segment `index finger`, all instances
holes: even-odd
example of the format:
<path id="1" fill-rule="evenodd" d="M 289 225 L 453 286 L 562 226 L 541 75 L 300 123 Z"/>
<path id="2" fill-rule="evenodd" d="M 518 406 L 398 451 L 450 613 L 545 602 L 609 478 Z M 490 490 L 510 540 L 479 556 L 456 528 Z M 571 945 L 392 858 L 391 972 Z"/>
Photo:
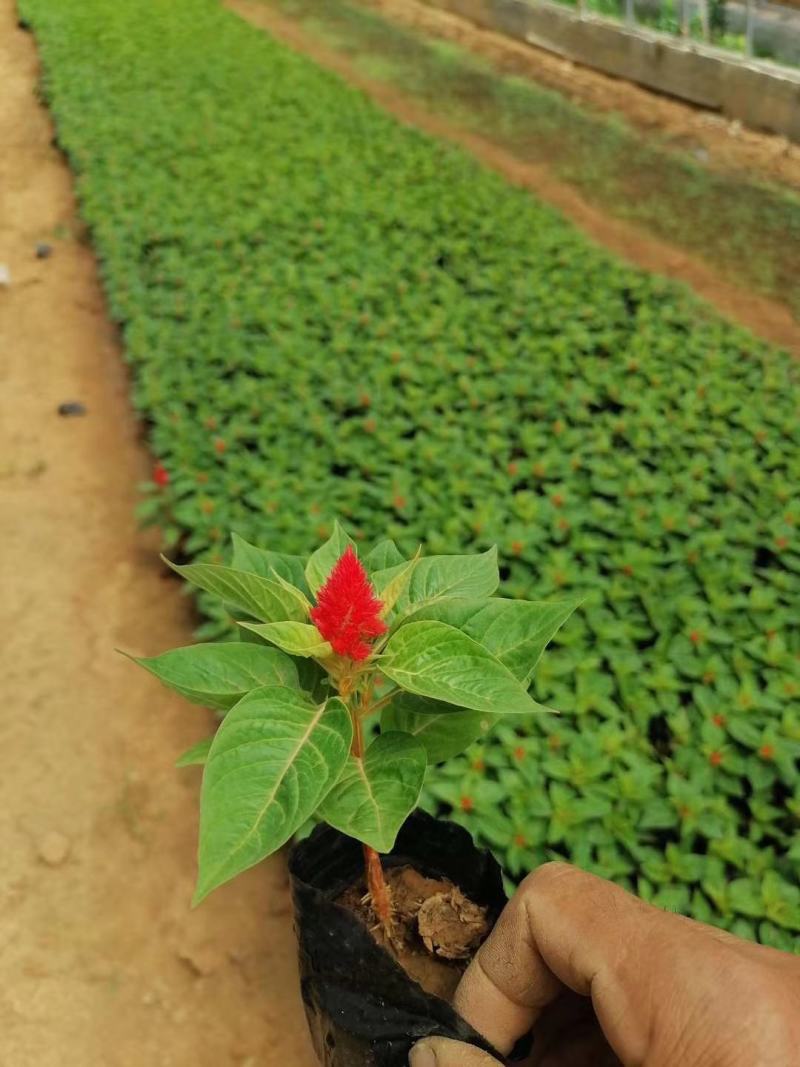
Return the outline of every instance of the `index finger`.
<path id="1" fill-rule="evenodd" d="M 566 989 L 592 997 L 600 1023 L 618 1055 L 635 1059 L 647 1038 L 626 1027 L 625 1048 L 619 1048 L 619 1021 L 630 1016 L 630 997 L 636 993 L 637 975 L 646 964 L 646 942 L 653 923 L 672 920 L 615 885 L 562 863 L 550 863 L 539 868 L 523 882 L 467 970 L 456 992 L 454 1003 L 460 1014 L 503 1053 L 510 1051 L 516 1041 L 533 1027 L 544 1009 Z M 635 957 L 639 962 L 638 972 L 631 962 Z"/>

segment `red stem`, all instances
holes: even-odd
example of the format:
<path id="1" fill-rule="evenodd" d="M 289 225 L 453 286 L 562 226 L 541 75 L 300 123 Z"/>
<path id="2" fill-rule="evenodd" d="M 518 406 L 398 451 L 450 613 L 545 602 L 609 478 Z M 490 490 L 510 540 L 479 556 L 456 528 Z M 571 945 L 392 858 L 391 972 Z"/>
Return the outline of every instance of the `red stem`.
<path id="1" fill-rule="evenodd" d="M 367 844 L 363 844 L 366 883 L 373 907 L 379 922 L 387 935 L 391 932 L 392 919 L 389 889 L 385 879 L 379 853 Z M 360 708 L 351 708 L 353 731 L 352 754 L 358 758 L 363 758 L 364 746 Z"/>

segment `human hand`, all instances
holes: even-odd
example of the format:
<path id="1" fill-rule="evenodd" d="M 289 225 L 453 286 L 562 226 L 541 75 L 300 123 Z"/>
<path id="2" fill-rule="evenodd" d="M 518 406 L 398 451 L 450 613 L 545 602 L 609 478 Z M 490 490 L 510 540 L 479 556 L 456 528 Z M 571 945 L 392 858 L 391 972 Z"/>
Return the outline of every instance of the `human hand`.
<path id="1" fill-rule="evenodd" d="M 654 908 L 610 883 L 560 862 L 541 866 L 522 883 L 463 977 L 455 996 L 455 1009 L 504 1055 L 533 1027 L 535 1042 L 530 1067 L 604 1067 L 796 1067 L 800 1064 L 800 958 L 742 940 L 717 929 Z M 410 1067 L 498 1067 L 496 1059 L 461 1043 L 435 1038 L 418 1043 L 411 1052 Z"/>

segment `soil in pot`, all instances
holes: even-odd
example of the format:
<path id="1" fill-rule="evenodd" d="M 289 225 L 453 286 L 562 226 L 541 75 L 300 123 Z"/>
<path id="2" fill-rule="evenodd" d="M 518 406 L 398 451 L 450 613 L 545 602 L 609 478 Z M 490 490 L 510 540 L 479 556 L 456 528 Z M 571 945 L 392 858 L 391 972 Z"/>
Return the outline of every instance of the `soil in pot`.
<path id="1" fill-rule="evenodd" d="M 383 928 L 374 912 L 363 880 L 352 885 L 336 901 L 358 918 L 367 928 L 376 942 L 388 951 L 408 975 L 428 993 L 450 1002 L 464 970 L 491 928 L 487 908 L 474 903 L 448 879 L 427 877 L 407 865 L 388 869 L 385 874 L 393 907 L 393 920 L 390 934 Z"/>

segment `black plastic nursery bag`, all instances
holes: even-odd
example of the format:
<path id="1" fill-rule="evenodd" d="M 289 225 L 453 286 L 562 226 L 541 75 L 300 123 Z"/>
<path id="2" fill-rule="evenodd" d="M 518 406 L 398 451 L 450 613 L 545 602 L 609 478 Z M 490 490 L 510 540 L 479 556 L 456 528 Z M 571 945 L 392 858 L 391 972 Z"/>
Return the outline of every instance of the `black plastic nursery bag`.
<path id="1" fill-rule="evenodd" d="M 323 824 L 293 849 L 289 863 L 299 944 L 302 993 L 315 1049 L 323 1067 L 407 1067 L 409 1051 L 415 1042 L 426 1036 L 442 1036 L 473 1044 L 502 1059 L 444 1000 L 426 993 L 373 938 L 356 916 L 334 902 L 343 891 L 359 879 L 364 866 L 360 844 Z M 478 851 L 465 829 L 418 811 L 409 817 L 399 835 L 394 852 L 383 860 L 385 866 L 411 865 L 424 876 L 448 878 L 475 903 L 487 907 L 493 921 L 506 902 L 499 865 L 488 852 Z"/>

